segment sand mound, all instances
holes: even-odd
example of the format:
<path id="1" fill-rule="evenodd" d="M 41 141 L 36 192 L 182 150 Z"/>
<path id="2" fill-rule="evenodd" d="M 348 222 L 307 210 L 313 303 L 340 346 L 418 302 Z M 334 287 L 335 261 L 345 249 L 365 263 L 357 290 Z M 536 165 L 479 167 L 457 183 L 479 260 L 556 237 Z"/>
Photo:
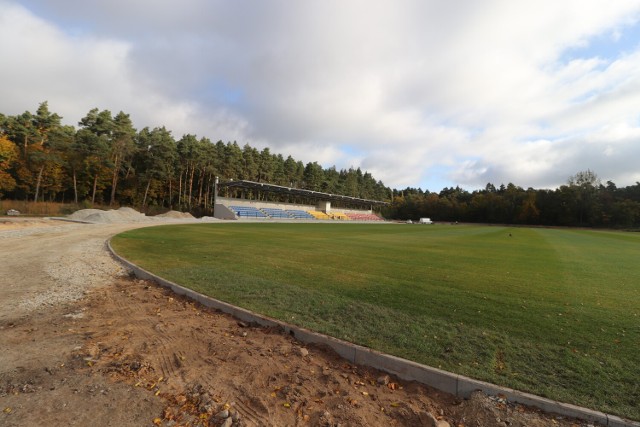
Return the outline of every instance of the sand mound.
<path id="1" fill-rule="evenodd" d="M 106 211 L 97 209 L 85 209 L 77 211 L 67 217 L 71 219 L 96 223 L 115 223 L 138 222 L 147 221 L 151 219 L 134 209 L 126 207 L 122 207 L 117 210 L 110 210 Z"/>
<path id="2" fill-rule="evenodd" d="M 181 212 L 173 210 L 170 211 L 162 214 L 156 215 L 156 217 L 166 218 L 183 219 L 194 219 L 195 217 L 188 212 Z"/>
<path id="3" fill-rule="evenodd" d="M 97 209 L 83 209 L 75 212 L 67 216 L 70 220 L 71 219 L 83 221 L 87 217 L 93 214 L 99 213 L 104 211 Z"/>

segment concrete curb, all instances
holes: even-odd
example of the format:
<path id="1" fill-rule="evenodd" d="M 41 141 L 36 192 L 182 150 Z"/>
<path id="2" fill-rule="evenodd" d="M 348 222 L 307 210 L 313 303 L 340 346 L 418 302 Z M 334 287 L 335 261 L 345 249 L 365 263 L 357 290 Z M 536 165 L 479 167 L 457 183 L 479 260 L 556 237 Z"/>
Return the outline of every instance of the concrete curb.
<path id="1" fill-rule="evenodd" d="M 279 327 L 301 342 L 326 345 L 351 363 L 371 367 L 392 374 L 404 380 L 418 382 L 462 398 L 469 398 L 472 392 L 479 390 L 489 395 L 502 395 L 509 401 L 539 408 L 544 412 L 558 414 L 566 417 L 579 419 L 612 427 L 640 427 L 640 423 L 597 411 L 545 398 L 477 380 L 383 353 L 277 320 L 253 312 L 212 298 L 176 284 L 147 271 L 117 254 L 112 247 L 110 238 L 107 242 L 108 249 L 117 260 L 131 269 L 138 278 L 153 281 L 164 287 L 170 288 L 175 294 L 183 295 L 204 305 L 231 315 L 244 322 L 253 323 L 266 327 Z"/>

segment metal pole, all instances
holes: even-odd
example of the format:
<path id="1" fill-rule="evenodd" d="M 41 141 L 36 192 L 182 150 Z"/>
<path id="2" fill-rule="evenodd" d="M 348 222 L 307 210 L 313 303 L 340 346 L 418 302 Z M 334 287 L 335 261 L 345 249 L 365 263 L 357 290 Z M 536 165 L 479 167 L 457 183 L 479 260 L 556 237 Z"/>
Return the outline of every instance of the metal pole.
<path id="1" fill-rule="evenodd" d="M 214 185 L 214 189 L 213 208 L 213 216 L 215 219 L 215 208 L 217 201 L 217 188 L 219 180 L 218 176 L 215 177 Z"/>

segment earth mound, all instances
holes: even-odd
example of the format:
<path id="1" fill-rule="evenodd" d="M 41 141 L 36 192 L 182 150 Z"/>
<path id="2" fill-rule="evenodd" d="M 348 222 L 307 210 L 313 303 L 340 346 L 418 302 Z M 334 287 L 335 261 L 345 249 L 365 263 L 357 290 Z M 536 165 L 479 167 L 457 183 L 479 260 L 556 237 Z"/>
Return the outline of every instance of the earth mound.
<path id="1" fill-rule="evenodd" d="M 150 218 L 134 209 L 127 207 L 121 207 L 120 209 L 114 210 L 87 209 L 79 210 L 68 216 L 70 219 L 95 223 L 115 223 L 138 222 L 148 221 Z"/>
<path id="2" fill-rule="evenodd" d="M 196 219 L 193 215 L 188 212 L 183 212 L 172 210 L 162 214 L 156 215 L 156 217 L 166 218 L 179 219 Z"/>

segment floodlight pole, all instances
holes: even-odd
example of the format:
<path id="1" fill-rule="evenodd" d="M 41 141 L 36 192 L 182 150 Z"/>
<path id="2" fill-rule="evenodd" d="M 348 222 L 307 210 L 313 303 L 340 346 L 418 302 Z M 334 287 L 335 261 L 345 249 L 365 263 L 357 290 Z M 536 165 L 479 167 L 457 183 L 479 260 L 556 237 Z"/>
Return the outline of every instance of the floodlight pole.
<path id="1" fill-rule="evenodd" d="M 219 176 L 215 176 L 214 187 L 213 210 L 212 209 L 213 217 L 215 217 L 215 208 L 217 201 L 217 192 L 218 192 L 217 188 L 219 180 Z"/>

